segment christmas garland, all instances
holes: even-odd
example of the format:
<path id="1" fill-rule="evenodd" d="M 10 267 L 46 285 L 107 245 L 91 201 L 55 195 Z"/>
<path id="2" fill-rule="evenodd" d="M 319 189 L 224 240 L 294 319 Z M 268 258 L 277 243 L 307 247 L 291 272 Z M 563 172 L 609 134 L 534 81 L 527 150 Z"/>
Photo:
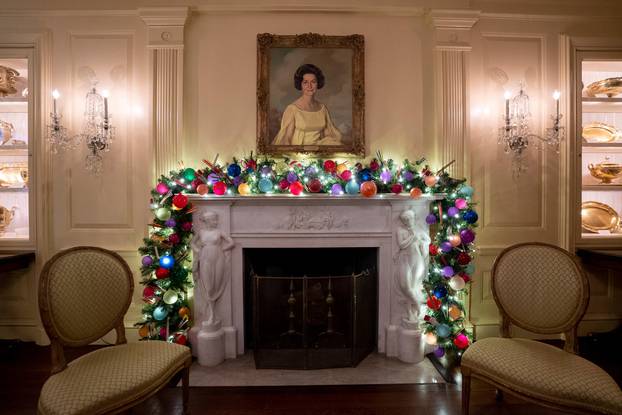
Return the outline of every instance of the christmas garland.
<path id="1" fill-rule="evenodd" d="M 474 232 L 478 216 L 471 204 L 473 189 L 462 180 L 453 179 L 445 172 L 446 166 L 435 173 L 425 164 L 425 159 L 397 164 L 392 159 L 384 160 L 381 153 L 367 164 L 343 162 L 332 160 L 315 160 L 304 163 L 287 159 L 277 161 L 266 157 L 256 159 L 251 152 L 250 157 L 221 165 L 216 161 L 204 161 L 205 167 L 201 169 L 183 168 L 161 177 L 152 192 L 151 206 L 155 217 L 150 225 L 149 236 L 139 250 L 142 255 L 143 317 L 137 324 L 141 339 L 156 339 L 185 344 L 192 319 L 186 291 L 192 286 L 189 268 L 191 249 L 193 207 L 186 194 L 237 195 L 241 197 L 256 194 L 288 193 L 294 195 L 306 193 L 323 193 L 338 197 L 345 194 L 372 197 L 378 193 L 404 194 L 416 199 L 425 194 L 444 194 L 445 198 L 434 203 L 426 222 L 435 228 L 435 237 L 429 248 L 430 262 L 428 278 L 424 283 L 428 309 L 424 322 L 425 340 L 432 345 L 436 345 L 434 352 L 438 358 L 448 353 L 459 356 L 473 340 L 465 325 L 465 313 L 462 298 L 473 274 Z"/>

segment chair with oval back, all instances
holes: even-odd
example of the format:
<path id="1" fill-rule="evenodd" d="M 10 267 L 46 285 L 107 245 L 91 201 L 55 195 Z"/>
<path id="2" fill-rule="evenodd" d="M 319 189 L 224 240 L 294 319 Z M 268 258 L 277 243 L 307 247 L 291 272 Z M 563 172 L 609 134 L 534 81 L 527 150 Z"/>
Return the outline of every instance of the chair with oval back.
<path id="1" fill-rule="evenodd" d="M 183 398 L 183 408 L 186 413 L 189 387 L 189 369 L 192 358 L 188 347 L 161 341 L 146 341 L 126 343 L 123 318 L 130 304 L 134 285 L 132 272 L 125 261 L 116 253 L 101 248 L 84 246 L 67 249 L 53 256 L 44 266 L 39 283 L 39 304 L 41 317 L 46 331 L 51 340 L 52 358 L 52 375 L 43 386 L 38 404 L 38 413 L 48 415 L 97 414 L 122 412 L 143 401 L 164 387 L 180 372 L 182 376 Z M 68 363 L 65 359 L 63 348 L 85 346 L 99 339 L 115 328 L 117 337 L 116 345 L 98 349 Z"/>
<path id="2" fill-rule="evenodd" d="M 492 269 L 492 292 L 502 318 L 501 337 L 484 338 L 473 343 L 463 354 L 461 363 L 462 377 L 462 414 L 468 415 L 471 377 L 477 378 L 495 386 L 499 390 L 513 394 L 535 403 L 573 413 L 622 414 L 622 392 L 616 383 L 604 370 L 575 354 L 576 348 L 577 325 L 586 311 L 589 298 L 589 287 L 586 275 L 573 257 L 567 251 L 552 245 L 541 243 L 523 243 L 506 248 L 497 258 Z M 536 334 L 547 334 L 564 333 L 565 343 L 564 350 L 538 341 L 510 337 L 510 323 Z"/>

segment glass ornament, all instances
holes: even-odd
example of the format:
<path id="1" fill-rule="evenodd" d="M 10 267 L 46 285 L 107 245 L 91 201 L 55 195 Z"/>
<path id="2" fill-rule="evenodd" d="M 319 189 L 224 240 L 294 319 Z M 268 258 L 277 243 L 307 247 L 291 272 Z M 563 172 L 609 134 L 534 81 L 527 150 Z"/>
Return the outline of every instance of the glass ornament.
<path id="1" fill-rule="evenodd" d="M 427 176 L 424 178 L 424 182 L 428 187 L 432 187 L 436 185 L 438 181 L 438 178 L 435 176 Z"/>
<path id="2" fill-rule="evenodd" d="M 459 291 L 465 288 L 466 283 L 462 277 L 458 275 L 455 275 L 450 278 L 449 283 L 448 283 L 451 288 L 456 291 Z"/>
<path id="3" fill-rule="evenodd" d="M 374 181 L 367 181 L 363 183 L 362 182 L 360 189 L 360 193 L 365 197 L 373 197 L 377 192 L 377 187 Z"/>
<path id="4" fill-rule="evenodd" d="M 243 196 L 251 194 L 251 190 L 250 186 L 246 183 L 240 183 L 238 187 L 238 193 Z"/>
<path id="5" fill-rule="evenodd" d="M 441 272 L 444 277 L 448 278 L 452 277 L 455 273 L 454 269 L 450 266 L 446 266 L 444 267 L 443 267 Z"/>
<path id="6" fill-rule="evenodd" d="M 355 195 L 359 193 L 360 187 L 358 183 L 356 181 L 352 180 L 346 183 L 346 193 L 350 194 L 351 195 Z"/>
<path id="7" fill-rule="evenodd" d="M 438 337 L 445 338 L 449 336 L 451 332 L 451 331 L 450 327 L 446 324 L 443 323 L 436 326 L 436 333 Z"/>
<path id="8" fill-rule="evenodd" d="M 472 243 L 475 239 L 475 233 L 470 229 L 464 229 L 460 231 L 460 237 L 463 243 L 468 244 L 468 243 Z"/>
<path id="9" fill-rule="evenodd" d="M 237 164 L 233 163 L 229 165 L 227 169 L 227 174 L 231 177 L 238 177 L 241 173 L 241 167 Z"/>
<path id="10" fill-rule="evenodd" d="M 263 178 L 259 180 L 258 185 L 259 190 L 263 193 L 267 193 L 272 191 L 273 189 L 273 183 L 270 179 L 266 178 Z"/>
<path id="11" fill-rule="evenodd" d="M 156 191 L 161 195 L 164 195 L 168 193 L 170 189 L 169 189 L 168 185 L 162 182 L 159 182 L 156 187 Z"/>
<path id="12" fill-rule="evenodd" d="M 158 208 L 155 212 L 155 216 L 160 220 L 164 221 L 168 220 L 171 216 L 171 212 L 168 208 L 164 207 L 160 207 L 162 208 Z"/>
<path id="13" fill-rule="evenodd" d="M 162 298 L 163 302 L 170 305 L 176 303 L 178 299 L 178 294 L 175 290 L 169 289 L 164 294 Z"/>
<path id="14" fill-rule="evenodd" d="M 436 223 L 437 223 L 437 218 L 435 214 L 431 213 L 427 215 L 425 220 L 428 225 L 432 225 Z"/>
<path id="15" fill-rule="evenodd" d="M 147 255 L 142 257 L 141 262 L 143 266 L 149 266 L 153 264 L 153 259 L 151 256 Z"/>
<path id="16" fill-rule="evenodd" d="M 168 313 L 168 311 L 165 307 L 161 306 L 157 306 L 153 311 L 153 317 L 154 319 L 159 321 L 163 320 L 167 317 Z"/>
<path id="17" fill-rule="evenodd" d="M 467 208 L 468 207 L 468 203 L 465 199 L 461 198 L 457 198 L 454 203 L 456 208 L 463 210 Z"/>
<path id="18" fill-rule="evenodd" d="M 227 187 L 225 183 L 221 181 L 214 183 L 213 188 L 214 195 L 215 194 L 221 196 L 225 194 L 227 190 Z"/>
<path id="19" fill-rule="evenodd" d="M 296 196 L 301 194 L 303 192 L 304 188 L 302 184 L 298 181 L 294 181 L 296 182 L 291 183 L 289 187 L 291 194 L 296 195 Z"/>
<path id="20" fill-rule="evenodd" d="M 164 255 L 159 258 L 159 263 L 160 267 L 167 269 L 171 269 L 173 266 L 175 262 L 174 258 L 170 255 Z"/>
<path id="21" fill-rule="evenodd" d="M 185 170 L 184 168 L 182 175 L 185 180 L 190 181 L 194 180 L 196 177 L 196 173 L 194 169 L 190 168 L 186 168 Z"/>
<path id="22" fill-rule="evenodd" d="M 437 340 L 437 335 L 432 332 L 429 332 L 425 334 L 425 342 L 430 345 L 434 345 L 437 344 L 438 338 Z"/>
<path id="23" fill-rule="evenodd" d="M 208 193 L 209 191 L 209 187 L 205 184 L 201 184 L 197 186 L 196 190 L 199 195 L 204 195 Z"/>

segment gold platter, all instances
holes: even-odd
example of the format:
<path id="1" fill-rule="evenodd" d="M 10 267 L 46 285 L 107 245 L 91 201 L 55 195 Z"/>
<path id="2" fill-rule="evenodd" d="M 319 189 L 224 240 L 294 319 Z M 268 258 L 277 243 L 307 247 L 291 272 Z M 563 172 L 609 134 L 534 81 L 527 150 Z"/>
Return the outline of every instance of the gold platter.
<path id="1" fill-rule="evenodd" d="M 598 122 L 594 122 L 584 126 L 582 130 L 582 137 L 589 143 L 606 143 L 614 141 L 618 136 L 618 132 L 616 128 L 610 125 L 603 123 Z"/>
<path id="2" fill-rule="evenodd" d="M 11 222 L 13 218 L 14 213 L 14 209 L 9 209 L 5 207 L 0 205 L 0 235 L 4 232 Z"/>
<path id="3" fill-rule="evenodd" d="M 610 98 L 622 93 L 622 77 L 614 77 L 594 82 L 588 85 L 586 89 L 586 93 L 588 97 L 596 97 L 597 94 L 604 94 Z"/>
<path id="4" fill-rule="evenodd" d="M 597 232 L 601 230 L 607 230 L 611 231 L 617 228 L 620 219 L 616 211 L 606 204 L 594 201 L 588 201 L 581 204 L 581 220 L 583 228 L 591 232 Z"/>

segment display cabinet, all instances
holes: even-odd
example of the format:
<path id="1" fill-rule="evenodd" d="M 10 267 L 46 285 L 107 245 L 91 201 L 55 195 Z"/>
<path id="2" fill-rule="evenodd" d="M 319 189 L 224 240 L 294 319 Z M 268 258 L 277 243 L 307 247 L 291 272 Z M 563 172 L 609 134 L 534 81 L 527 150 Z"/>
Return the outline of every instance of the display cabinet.
<path id="1" fill-rule="evenodd" d="M 32 88 L 29 73 L 33 72 L 29 68 L 31 60 L 27 53 L 22 53 L 15 49 L 0 50 L 0 248 L 8 246 L 24 246 L 32 243 L 33 232 L 30 218 L 32 213 L 30 187 L 31 158 L 32 107 L 29 92 Z"/>

